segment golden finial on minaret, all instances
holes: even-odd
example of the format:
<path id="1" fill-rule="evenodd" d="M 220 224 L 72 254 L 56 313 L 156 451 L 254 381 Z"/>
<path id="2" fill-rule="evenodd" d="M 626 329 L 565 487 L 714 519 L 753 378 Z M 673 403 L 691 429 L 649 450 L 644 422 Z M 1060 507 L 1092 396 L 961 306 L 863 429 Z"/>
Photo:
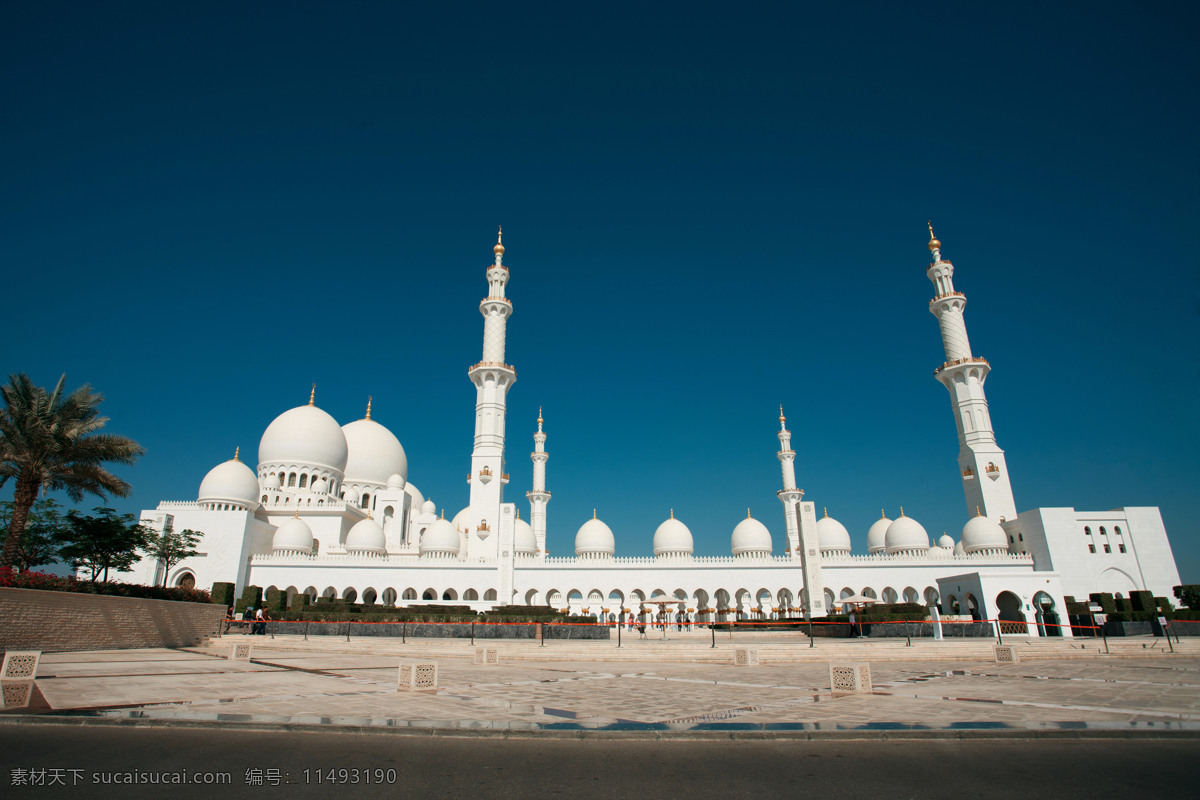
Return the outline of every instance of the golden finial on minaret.
<path id="1" fill-rule="evenodd" d="M 502 226 L 500 226 L 498 231 L 498 235 L 497 242 L 493 249 L 495 254 L 501 255 L 505 252 L 505 248 L 502 244 Z"/>
<path id="2" fill-rule="evenodd" d="M 312 406 L 315 405 L 315 388 L 316 384 L 314 382 L 310 393 L 310 397 L 308 405 Z"/>
<path id="3" fill-rule="evenodd" d="M 941 248 L 941 242 L 936 238 L 932 229 L 931 221 L 927 221 L 927 225 L 930 233 L 930 240 L 928 244 L 928 250 L 933 251 Z"/>
<path id="4" fill-rule="evenodd" d="M 372 396 L 369 396 L 365 414 L 365 419 L 370 421 L 371 417 Z"/>
<path id="5" fill-rule="evenodd" d="M 540 425 L 544 422 L 543 417 L 543 411 L 541 406 L 539 406 L 539 414 L 537 420 L 538 424 Z"/>
<path id="6" fill-rule="evenodd" d="M 235 456 L 233 457 L 233 461 L 239 461 L 240 450 L 240 446 L 236 446 L 238 447 L 235 447 Z"/>
<path id="7" fill-rule="evenodd" d="M 779 407 L 780 411 L 780 415 L 779 419 L 781 423 L 782 424 L 786 422 L 786 419 L 783 412 L 782 406 L 781 403 Z"/>

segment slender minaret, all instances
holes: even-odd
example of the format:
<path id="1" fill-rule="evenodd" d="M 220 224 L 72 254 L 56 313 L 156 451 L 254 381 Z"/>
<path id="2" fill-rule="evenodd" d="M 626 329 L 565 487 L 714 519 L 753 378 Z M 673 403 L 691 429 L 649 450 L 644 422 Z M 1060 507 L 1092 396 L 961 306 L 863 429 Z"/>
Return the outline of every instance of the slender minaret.
<path id="1" fill-rule="evenodd" d="M 794 467 L 795 452 L 790 447 L 791 432 L 786 429 L 786 419 L 780 405 L 780 430 L 777 435 L 780 442 L 780 450 L 777 455 L 781 465 L 783 489 L 776 493 L 784 506 L 787 543 L 787 549 L 789 556 L 794 558 L 800 542 L 796 506 L 803 496 L 804 492 L 796 487 Z"/>
<path id="2" fill-rule="evenodd" d="M 506 320 L 512 312 L 512 304 L 504 295 L 509 272 L 502 262 L 504 250 L 499 233 L 497 243 L 494 247 L 494 262 L 486 271 L 490 293 L 480 302 L 480 310 L 485 320 L 482 360 L 467 371 L 476 388 L 475 432 L 470 479 L 470 514 L 467 520 L 468 534 L 468 557 L 496 554 L 498 538 L 491 534 L 499 529 L 503 487 L 507 480 L 504 461 L 506 394 L 516 379 L 515 369 L 505 363 Z"/>
<path id="3" fill-rule="evenodd" d="M 972 355 L 963 315 L 966 296 L 954 290 L 952 279 L 954 270 L 952 263 L 941 256 L 941 242 L 934 236 L 930 222 L 929 227 L 932 262 L 927 269 L 927 276 L 934 286 L 935 296 L 930 302 L 930 310 L 938 319 L 947 361 L 935 370 L 935 376 L 950 392 L 960 444 L 959 461 L 968 513 L 973 516 L 978 508 L 986 516 L 996 521 L 1016 519 L 1017 514 L 1003 451 L 996 444 L 983 385 L 991 368 L 987 360 Z"/>
<path id="4" fill-rule="evenodd" d="M 535 450 L 531 455 L 533 470 L 532 491 L 525 493 L 531 504 L 531 527 L 534 533 L 538 549 L 537 558 L 544 558 L 546 554 L 545 540 L 546 536 L 546 506 L 551 498 L 551 493 L 545 489 L 545 466 L 549 456 L 544 447 L 547 436 L 543 431 L 543 422 L 542 409 L 539 407 L 538 426 L 537 431 L 534 435 Z"/>

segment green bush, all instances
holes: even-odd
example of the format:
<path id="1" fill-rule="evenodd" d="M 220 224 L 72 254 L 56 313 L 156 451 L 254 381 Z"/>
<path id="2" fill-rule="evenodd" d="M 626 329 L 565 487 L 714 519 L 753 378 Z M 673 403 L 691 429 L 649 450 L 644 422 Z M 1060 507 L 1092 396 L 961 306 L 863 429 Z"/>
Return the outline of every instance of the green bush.
<path id="1" fill-rule="evenodd" d="M 862 613 L 863 619 L 879 619 L 883 618 L 890 619 L 894 618 L 920 620 L 929 615 L 927 607 L 919 603 L 904 603 L 888 604 L 884 603 L 867 606 Z"/>
<path id="2" fill-rule="evenodd" d="M 1200 609 L 1200 584 L 1187 584 L 1174 587 L 1173 592 L 1174 596 L 1181 601 L 1181 603 L 1189 609 Z"/>
<path id="3" fill-rule="evenodd" d="M 1113 595 L 1110 593 L 1090 593 L 1089 598 L 1090 602 L 1100 605 L 1101 609 L 1101 613 L 1110 614 L 1117 613 L 1118 609 Z"/>
<path id="4" fill-rule="evenodd" d="M 277 618 L 282 615 L 286 607 L 286 594 L 275 587 L 271 587 L 266 591 L 265 598 L 265 607 L 272 616 Z"/>
<path id="5" fill-rule="evenodd" d="M 307 594 L 300 593 L 294 596 L 292 601 L 291 608 L 292 611 L 302 612 L 308 609 L 309 603 L 309 598 Z"/>
<path id="6" fill-rule="evenodd" d="M 1149 591 L 1135 591 L 1129 593 L 1129 599 L 1132 605 L 1132 611 L 1156 611 L 1156 606 L 1154 602 L 1153 593 Z"/>
<path id="7" fill-rule="evenodd" d="M 1129 598 L 1116 598 L 1115 601 L 1117 612 L 1123 614 L 1131 614 L 1135 612 L 1133 605 Z"/>
<path id="8" fill-rule="evenodd" d="M 1156 597 L 1154 598 L 1155 607 L 1159 614 L 1170 617 L 1174 612 L 1174 607 L 1166 597 Z"/>
<path id="9" fill-rule="evenodd" d="M 235 612 L 240 613 L 250 608 L 256 609 L 262 607 L 262 596 L 263 592 L 261 588 L 256 586 L 246 586 L 243 591 L 241 599 L 237 601 Z"/>
<path id="10" fill-rule="evenodd" d="M 0 588 L 18 588 L 103 595 L 207 603 L 213 602 L 208 591 L 179 587 L 169 587 L 97 581 L 80 581 L 71 576 L 66 577 L 45 573 L 29 571 L 18 573 L 10 567 L 0 568 Z"/>
<path id="11" fill-rule="evenodd" d="M 234 605 L 235 595 L 235 588 L 233 583 L 223 582 L 217 582 L 213 584 L 211 595 L 213 603 L 222 605 L 228 607 Z"/>

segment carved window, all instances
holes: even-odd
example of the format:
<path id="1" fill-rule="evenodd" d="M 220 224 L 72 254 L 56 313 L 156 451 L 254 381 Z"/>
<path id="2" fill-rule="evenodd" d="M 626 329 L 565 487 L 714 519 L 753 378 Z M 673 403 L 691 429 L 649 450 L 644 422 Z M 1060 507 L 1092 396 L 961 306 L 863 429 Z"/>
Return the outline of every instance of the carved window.
<path id="1" fill-rule="evenodd" d="M 1096 547 L 1093 543 L 1088 545 L 1089 551 L 1091 553 L 1096 553 Z"/>

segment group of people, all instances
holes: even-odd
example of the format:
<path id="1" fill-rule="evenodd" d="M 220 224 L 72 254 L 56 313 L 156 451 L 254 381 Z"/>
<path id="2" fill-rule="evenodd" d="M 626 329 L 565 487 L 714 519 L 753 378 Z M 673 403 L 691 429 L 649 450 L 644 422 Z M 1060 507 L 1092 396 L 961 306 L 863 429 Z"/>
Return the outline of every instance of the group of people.
<path id="1" fill-rule="evenodd" d="M 681 631 L 694 622 L 686 612 L 679 611 L 674 614 L 674 624 L 677 630 Z M 639 620 L 631 610 L 624 621 L 628 630 L 632 630 L 636 627 L 644 633 L 646 623 Z M 671 616 L 669 612 L 661 612 L 656 615 L 653 624 L 660 629 L 667 627 L 671 622 Z M 616 620 L 617 624 L 621 624 L 621 620 Z M 614 620 L 610 616 L 610 622 Z"/>
<path id="2" fill-rule="evenodd" d="M 270 618 L 264 607 L 255 608 L 249 607 L 242 613 L 241 621 L 250 624 L 250 635 L 266 635 L 267 622 L 269 622 Z M 227 633 L 232 622 L 237 620 L 233 606 L 229 606 L 227 611 L 226 624 Z"/>

